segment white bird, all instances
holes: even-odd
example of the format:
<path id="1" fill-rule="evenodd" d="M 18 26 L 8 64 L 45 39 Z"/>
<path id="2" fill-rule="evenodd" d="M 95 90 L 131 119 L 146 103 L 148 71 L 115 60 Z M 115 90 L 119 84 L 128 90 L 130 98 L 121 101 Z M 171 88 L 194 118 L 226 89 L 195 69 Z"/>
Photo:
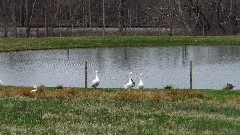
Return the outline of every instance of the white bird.
<path id="1" fill-rule="evenodd" d="M 4 84 L 2 80 L 0 80 L 0 85 L 3 85 Z"/>
<path id="2" fill-rule="evenodd" d="M 34 89 L 30 91 L 33 92 L 37 92 L 37 86 L 33 85 L 33 87 Z"/>
<path id="3" fill-rule="evenodd" d="M 142 81 L 142 76 L 145 74 L 141 73 L 140 76 L 140 81 L 138 85 L 138 89 L 143 89 L 144 87 L 144 85 Z"/>
<path id="4" fill-rule="evenodd" d="M 100 80 L 98 76 L 99 71 L 96 71 L 96 78 L 92 81 L 92 85 L 90 85 L 94 88 L 95 88 L 99 85 L 100 81 Z"/>
<path id="5" fill-rule="evenodd" d="M 128 89 L 133 87 L 133 82 L 131 78 L 132 72 L 130 72 L 129 77 L 129 82 L 124 85 L 124 88 L 127 89 Z"/>

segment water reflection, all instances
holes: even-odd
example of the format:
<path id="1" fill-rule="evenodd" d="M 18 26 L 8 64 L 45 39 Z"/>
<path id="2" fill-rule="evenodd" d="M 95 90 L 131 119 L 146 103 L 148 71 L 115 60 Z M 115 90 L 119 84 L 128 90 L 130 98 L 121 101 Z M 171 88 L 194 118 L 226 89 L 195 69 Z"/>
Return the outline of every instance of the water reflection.
<path id="1" fill-rule="evenodd" d="M 193 88 L 221 89 L 228 83 L 236 84 L 236 89 L 240 89 L 240 74 L 239 70 L 240 62 L 240 47 L 234 46 L 225 46 L 197 47 L 190 46 L 186 47 L 182 47 L 134 48 L 107 48 L 85 49 L 52 50 L 42 51 L 4 52 L 6 53 L 0 53 L 0 79 L 4 81 L 6 85 L 22 85 L 26 86 L 37 85 L 54 86 L 61 85 L 65 86 L 84 87 L 84 62 L 88 60 L 88 82 L 95 78 L 95 69 L 100 71 L 99 75 L 101 80 L 99 87 L 108 88 L 122 88 L 124 84 L 128 81 L 128 75 L 130 71 L 134 71 L 133 79 L 138 83 L 140 73 L 143 72 L 145 73 L 143 80 L 146 87 L 151 88 L 162 88 L 167 85 L 171 85 L 175 88 L 189 88 L 189 65 L 190 61 L 193 61 Z"/>

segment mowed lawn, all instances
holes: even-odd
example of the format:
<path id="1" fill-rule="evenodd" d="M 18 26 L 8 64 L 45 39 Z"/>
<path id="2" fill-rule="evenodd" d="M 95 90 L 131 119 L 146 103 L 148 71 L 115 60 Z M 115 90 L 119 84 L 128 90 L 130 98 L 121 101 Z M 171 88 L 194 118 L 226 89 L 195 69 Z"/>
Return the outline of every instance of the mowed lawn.
<path id="1" fill-rule="evenodd" d="M 219 135 L 232 134 L 240 134 L 240 91 L 236 90 L 173 90 L 153 89 L 135 90 L 113 89 L 100 89 L 58 88 L 46 88 L 42 86 L 38 88 L 38 92 L 34 93 L 30 92 L 32 88 L 24 87 L 18 87 L 2 86 L 0 89 L 0 134 L 125 134 L 179 134 L 215 134 Z"/>
<path id="2" fill-rule="evenodd" d="M 240 36 L 85 36 L 81 37 L 58 37 L 36 38 L 0 38 L 0 51 L 15 51 L 34 50 L 57 49 L 83 48 L 107 47 L 151 47 L 174 46 L 187 46 L 191 45 L 196 46 L 206 46 L 216 45 L 214 46 L 223 45 L 240 45 Z"/>

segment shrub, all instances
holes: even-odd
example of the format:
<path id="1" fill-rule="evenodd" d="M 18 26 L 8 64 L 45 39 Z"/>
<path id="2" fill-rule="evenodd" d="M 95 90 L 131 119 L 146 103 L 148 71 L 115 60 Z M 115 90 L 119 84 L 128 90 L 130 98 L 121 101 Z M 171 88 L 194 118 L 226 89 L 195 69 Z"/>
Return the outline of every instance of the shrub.
<path id="1" fill-rule="evenodd" d="M 61 85 L 57 85 L 56 89 L 57 88 L 58 89 L 62 89 L 65 88 Z"/>
<path id="2" fill-rule="evenodd" d="M 11 88 L 7 90 L 5 90 L 3 95 L 7 97 L 15 97 L 19 96 L 30 97 L 34 97 L 33 93 L 30 92 L 30 90 L 24 87 L 19 87 L 15 88 Z"/>
<path id="3" fill-rule="evenodd" d="M 68 89 L 59 90 L 59 93 L 58 91 L 56 97 L 60 99 L 66 99 L 76 97 L 78 95 L 78 91 L 74 88 L 66 88 Z"/>
<path id="4" fill-rule="evenodd" d="M 167 95 L 171 101 L 182 101 L 188 98 L 201 98 L 199 99 L 207 97 L 205 94 L 194 90 L 172 90 L 168 92 L 167 91 Z"/>
<path id="5" fill-rule="evenodd" d="M 33 95 L 37 98 L 47 98 L 47 96 L 45 91 L 45 87 L 46 86 L 42 85 L 38 87 L 36 94 Z"/>
<path id="6" fill-rule="evenodd" d="M 168 85 L 163 88 L 165 89 L 173 89 L 173 86 L 169 85 Z"/>

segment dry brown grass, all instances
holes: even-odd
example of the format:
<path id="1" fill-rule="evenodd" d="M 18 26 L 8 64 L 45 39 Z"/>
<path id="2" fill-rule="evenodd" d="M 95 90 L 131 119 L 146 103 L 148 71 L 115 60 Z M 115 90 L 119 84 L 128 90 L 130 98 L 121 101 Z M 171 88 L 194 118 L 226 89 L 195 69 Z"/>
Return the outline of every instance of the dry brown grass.
<path id="1" fill-rule="evenodd" d="M 166 93 L 166 94 L 169 100 L 172 101 L 183 101 L 187 99 L 192 98 L 198 99 L 207 98 L 207 95 L 201 92 L 194 90 L 171 90 Z"/>
<path id="2" fill-rule="evenodd" d="M 38 98 L 46 98 L 45 86 L 41 85 L 43 86 L 38 87 L 38 88 L 37 92 L 31 92 L 32 88 L 24 87 L 23 86 L 19 87 L 12 87 L 1 91 L 1 95 L 4 97 L 23 97 Z"/>
<path id="3" fill-rule="evenodd" d="M 151 101 L 155 102 L 170 101 L 184 101 L 188 99 L 193 99 L 194 102 L 198 102 L 202 99 L 207 97 L 208 96 L 204 93 L 194 90 L 139 90 L 133 90 L 123 91 L 109 92 L 98 90 L 94 90 L 90 89 L 86 91 L 82 91 L 76 88 L 64 88 L 59 90 L 59 89 L 49 91 L 49 90 L 46 91 L 44 86 L 43 85 L 39 87 L 38 88 L 37 92 L 33 93 L 31 93 L 31 89 L 30 88 L 22 87 L 14 87 L 10 88 L 0 91 L 2 96 L 5 97 L 23 97 L 38 98 L 45 99 L 43 98 L 52 99 L 81 99 L 79 100 L 88 99 L 111 99 L 115 100 L 134 101 Z"/>
<path id="4" fill-rule="evenodd" d="M 237 96 L 234 96 L 227 101 L 227 105 L 230 106 L 235 107 L 239 107 L 240 105 L 240 95 L 235 95 Z"/>
<path id="5" fill-rule="evenodd" d="M 89 91 L 87 92 L 81 92 L 79 96 L 79 98 L 84 99 L 93 99 L 102 98 L 106 98 L 107 94 L 105 93 L 104 95 L 104 92 L 98 91 Z"/>
<path id="6" fill-rule="evenodd" d="M 51 98 L 64 99 L 77 99 L 75 98 L 81 99 L 94 98 L 98 98 L 105 97 L 104 95 L 103 97 L 103 92 L 97 91 L 81 91 L 81 92 L 76 88 L 65 88 L 48 91 L 45 90 L 45 86 L 41 85 L 41 86 L 37 88 L 37 92 L 31 92 L 32 88 L 22 87 L 13 87 L 2 90 L 0 92 L 1 97 L 23 97 L 38 98 L 42 98 L 42 99 L 46 98 L 51 99 Z"/>
<path id="7" fill-rule="evenodd" d="M 55 94 L 56 94 L 56 98 L 61 99 L 65 99 L 74 98 L 78 97 L 79 93 L 77 89 L 75 88 L 65 88 L 67 89 L 62 89 L 57 91 Z"/>
<path id="8" fill-rule="evenodd" d="M 163 92 L 159 91 L 138 91 L 131 90 L 127 91 L 124 91 L 115 93 L 109 96 L 109 98 L 117 100 L 123 100 L 140 101 L 163 101 L 165 97 L 165 94 Z"/>
<path id="9" fill-rule="evenodd" d="M 23 87 L 12 88 L 14 87 L 7 89 L 8 90 L 1 91 L 3 96 L 6 97 L 21 97 L 19 96 L 26 97 L 34 97 L 34 95 L 29 88 Z"/>
<path id="10" fill-rule="evenodd" d="M 33 97 L 38 98 L 47 98 L 47 93 L 45 91 L 45 87 L 46 86 L 42 85 L 37 88 L 37 92 L 32 94 L 35 96 Z"/>
<path id="11" fill-rule="evenodd" d="M 194 101 L 198 102 L 200 99 L 208 97 L 206 95 L 206 94 L 193 90 L 176 90 L 162 91 L 158 90 L 148 91 L 138 91 L 131 90 L 127 91 L 123 91 L 115 93 L 111 95 L 110 96 L 111 99 L 122 100 L 141 101 L 152 101 L 156 102 L 169 101 L 183 101 L 187 99 L 194 99 Z"/>

